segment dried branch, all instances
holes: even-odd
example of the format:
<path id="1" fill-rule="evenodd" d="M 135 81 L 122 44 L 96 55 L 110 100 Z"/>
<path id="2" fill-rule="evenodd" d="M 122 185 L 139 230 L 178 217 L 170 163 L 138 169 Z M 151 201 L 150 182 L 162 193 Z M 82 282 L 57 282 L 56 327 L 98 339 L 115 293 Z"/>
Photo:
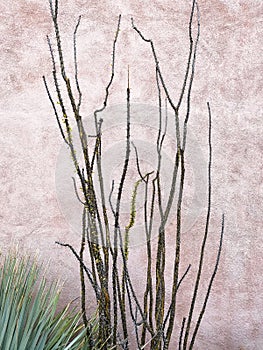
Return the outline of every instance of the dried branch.
<path id="1" fill-rule="evenodd" d="M 119 234 L 120 228 L 119 221 L 120 209 L 122 194 L 126 176 L 127 174 L 130 155 L 130 117 L 131 119 L 130 110 L 130 93 L 129 80 L 128 78 L 127 97 L 127 107 L 126 130 L 126 149 L 125 156 L 121 178 L 118 190 L 116 205 L 115 213 L 114 236 L 114 242 L 113 265 L 113 271 L 112 276 L 113 280 L 114 310 L 114 317 L 113 338 L 113 342 L 116 341 L 118 312 L 117 311 L 117 294 L 116 290 L 117 286 L 116 281 L 117 272 L 118 244 L 118 236 L 121 240 L 121 234 Z M 123 298 L 120 303 L 124 302 Z M 129 78 L 129 73 L 128 76 Z M 121 244 L 122 246 L 122 241 Z M 125 260 L 125 255 L 124 258 Z"/>
<path id="2" fill-rule="evenodd" d="M 193 55 L 191 67 L 191 71 L 188 89 L 187 96 L 187 109 L 185 118 L 184 123 L 183 139 L 182 144 L 182 148 L 184 151 L 186 146 L 187 126 L 190 114 L 191 98 L 191 96 L 193 81 L 195 73 L 195 69 L 197 50 L 200 34 L 200 17 L 199 8 L 197 2 L 195 3 L 197 14 L 197 28 L 198 28 L 196 37 L 194 45 L 194 50 L 193 47 L 192 29 L 193 11 L 192 11 L 190 23 L 189 28 L 190 48 L 191 55 L 192 57 L 192 52 L 193 50 Z M 187 74 L 188 76 L 189 69 L 188 67 Z M 191 58 L 190 55 L 189 58 Z"/>
<path id="3" fill-rule="evenodd" d="M 195 71 L 197 50 L 200 33 L 200 16 L 197 1 L 192 0 L 192 4 L 188 27 L 189 35 L 189 48 L 186 68 L 177 103 L 173 101 L 161 71 L 156 49 L 152 40 L 146 38 L 131 19 L 132 27 L 145 43 L 150 44 L 151 52 L 155 65 L 155 74 L 158 103 L 158 131 L 156 141 L 157 164 L 155 170 L 142 176 L 138 149 L 131 140 L 131 107 L 129 66 L 128 68 L 126 128 L 126 145 L 119 185 L 116 191 L 117 202 L 113 204 L 114 182 L 113 180 L 107 204 L 104 183 L 102 164 L 102 128 L 103 118 L 98 119 L 98 115 L 107 108 L 111 89 L 115 74 L 116 48 L 120 30 L 121 16 L 119 14 L 112 50 L 112 64 L 110 78 L 105 90 L 105 94 L 102 106 L 94 111 L 95 136 L 96 140 L 91 152 L 86 130 L 80 112 L 82 101 L 82 92 L 80 87 L 77 54 L 77 35 L 81 20 L 79 15 L 73 34 L 74 68 L 74 90 L 66 70 L 58 20 L 58 0 L 48 0 L 55 33 L 56 50 L 54 51 L 48 36 L 47 38 L 52 64 L 53 81 L 62 117 L 61 119 L 44 76 L 43 81 L 64 142 L 68 145 L 83 193 L 84 199 L 80 198 L 75 178 L 73 182 L 76 197 L 83 206 L 81 243 L 79 255 L 70 244 L 55 242 L 60 245 L 69 248 L 78 261 L 80 269 L 81 297 L 81 305 L 84 325 L 89 325 L 86 313 L 86 275 L 95 293 L 99 318 L 99 334 L 101 349 L 119 346 L 123 349 L 128 350 L 131 343 L 128 328 L 129 318 L 134 326 L 137 348 L 142 350 L 150 344 L 150 350 L 168 349 L 174 329 L 178 294 L 178 290 L 190 269 L 190 265 L 179 280 L 181 249 L 182 202 L 184 194 L 185 171 L 185 157 L 188 123 L 191 110 L 191 97 Z M 138 187 L 142 182 L 144 190 L 144 206 L 143 210 L 147 260 L 145 286 L 142 299 L 138 297 L 128 268 L 129 248 L 129 236 L 136 219 L 136 199 Z M 212 161 L 211 118 L 210 106 L 208 102 L 209 122 L 208 205 L 206 224 L 200 255 L 198 269 L 188 317 L 182 320 L 179 337 L 179 349 L 187 350 L 192 320 L 197 299 L 210 221 L 211 199 L 211 165 Z M 168 126 L 168 106 L 173 111 L 175 125 L 176 147 L 168 198 L 165 203 L 162 189 L 163 181 L 163 148 Z M 164 277 L 167 258 L 166 253 L 166 227 L 174 202 L 176 206 L 176 225 L 171 298 L 165 313 L 165 305 L 167 290 Z M 139 179 L 135 183 L 131 198 L 130 215 L 129 222 L 122 228 L 120 217 L 124 191 L 130 160 L 131 144 L 134 148 Z M 219 263 L 224 231 L 224 217 L 223 215 L 220 243 L 213 273 L 210 279 L 204 302 L 191 338 L 189 349 L 193 348 L 196 337 L 208 300 Z M 81 154 L 77 156 L 71 128 L 71 120 L 76 123 L 81 147 Z M 153 244 L 152 240 L 156 216 L 159 221 L 156 256 L 156 261 L 153 265 Z M 179 111 L 184 100 L 186 104 L 186 114 L 181 122 L 183 128 L 181 137 Z M 113 243 L 110 236 L 110 217 L 107 211 L 109 206 L 113 215 Z M 91 269 L 85 265 L 84 253 L 87 246 L 90 259 Z M 94 173 L 98 176 L 99 190 L 95 189 L 94 180 Z M 195 13 L 197 20 L 197 31 L 194 35 L 193 28 Z M 65 84 L 65 89 L 60 88 L 59 79 Z M 85 165 L 80 168 L 80 156 Z M 98 195 L 101 200 L 101 208 L 97 201 Z M 55 53 L 58 57 L 58 69 L 56 64 Z M 180 193 L 176 196 L 176 186 Z M 150 182 L 150 176 L 155 174 Z M 69 111 L 65 108 L 69 104 Z"/>
<path id="4" fill-rule="evenodd" d="M 191 264 L 189 264 L 185 272 L 178 283 L 176 290 L 176 292 L 177 292 L 181 284 L 187 275 L 191 267 Z M 172 305 L 171 303 L 169 308 L 163 324 L 163 329 L 165 329 L 167 321 L 168 321 L 170 314 L 172 306 Z"/>
<path id="5" fill-rule="evenodd" d="M 53 100 L 47 84 L 45 76 L 41 77 L 43 78 L 44 83 L 47 94 L 53 108 L 54 113 L 59 127 L 60 132 L 62 136 L 62 137 L 66 144 L 68 144 L 68 142 L 65 136 L 60 120 L 56 109 L 55 104 Z"/>
<path id="6" fill-rule="evenodd" d="M 75 194 L 78 200 L 82 205 L 86 206 L 86 203 L 81 200 L 79 195 L 78 192 L 75 178 L 73 177 L 72 177 L 74 189 Z"/>
<path id="7" fill-rule="evenodd" d="M 82 91 L 81 93 L 78 77 L 78 71 L 77 54 L 77 46 L 76 42 L 77 32 L 80 24 L 81 18 L 81 16 L 80 15 L 76 26 L 74 32 L 73 40 L 74 52 L 74 58 L 75 76 L 75 81 L 77 88 L 79 96 L 77 107 L 77 109 L 78 113 L 79 113 L 82 100 Z"/>
<path id="8" fill-rule="evenodd" d="M 94 290 L 97 297 L 98 299 L 99 297 L 100 289 L 98 285 L 94 282 L 93 277 L 91 272 L 83 262 L 79 255 L 78 254 L 73 247 L 69 244 L 67 244 L 56 241 L 55 243 L 61 246 L 69 248 L 80 264 L 81 266 L 84 270 Z"/>
<path id="9" fill-rule="evenodd" d="M 184 340 L 183 350 L 186 350 L 189 333 L 195 305 L 197 297 L 203 265 L 205 250 L 209 229 L 211 212 L 211 202 L 212 182 L 211 178 L 212 156 L 212 141 L 211 136 L 212 126 L 211 113 L 209 103 L 207 103 L 209 119 L 208 142 L 209 148 L 208 171 L 208 197 L 206 223 L 205 230 L 200 253 L 198 270 L 195 283 L 194 290 L 190 307 L 188 317 Z"/>
<path id="10" fill-rule="evenodd" d="M 222 216 L 221 233 L 220 238 L 220 242 L 217 255 L 215 266 L 210 280 L 205 299 L 198 319 L 195 327 L 191 341 L 189 348 L 189 350 L 192 350 L 193 348 L 197 333 L 201 323 L 204 314 L 206 309 L 207 304 L 211 291 L 214 280 L 217 273 L 218 268 L 220 260 L 220 258 L 222 250 L 224 231 L 224 213 Z"/>
<path id="11" fill-rule="evenodd" d="M 181 350 L 183 335 L 185 324 L 186 318 L 184 317 L 182 321 L 181 329 L 180 334 L 179 341 L 179 345 L 178 350 Z"/>
<path id="12" fill-rule="evenodd" d="M 192 61 L 192 70 L 189 85 L 188 91 L 187 106 L 187 117 L 185 120 L 184 126 L 183 145 L 177 150 L 177 154 L 180 159 L 180 169 L 181 173 L 180 180 L 179 191 L 177 205 L 177 224 L 176 235 L 175 258 L 174 262 L 173 285 L 172 290 L 171 309 L 169 322 L 168 327 L 166 334 L 166 340 L 169 347 L 170 340 L 173 330 L 175 317 L 177 293 L 176 288 L 177 288 L 179 271 L 181 248 L 181 211 L 183 195 L 185 174 L 185 162 L 184 157 L 186 138 L 186 130 L 187 122 L 189 117 L 190 109 L 190 103 L 191 89 L 193 81 L 195 69 L 195 56 L 198 42 L 199 34 L 199 26 L 198 31 L 197 37 L 195 42 L 194 57 Z M 192 57 L 191 50 L 192 52 L 192 36 L 193 14 L 196 7 L 196 2 L 197 1 L 193 0 L 192 5 L 192 9 L 189 24 L 189 33 L 190 49 L 190 53 L 189 57 Z M 179 136 L 181 135 L 177 135 L 177 146 L 180 141 Z M 169 214 L 169 206 L 167 206 L 167 214 Z M 175 182 L 172 186 L 172 192 L 174 188 Z M 184 82 L 182 91 L 184 91 Z M 177 176 L 177 170 L 175 167 L 176 174 Z M 188 75 L 188 67 L 186 74 Z M 199 17 L 198 22 L 199 24 Z"/>
<path id="13" fill-rule="evenodd" d="M 80 251 L 79 255 L 80 261 L 81 259 L 82 265 L 80 262 L 80 272 L 81 292 L 81 305 L 83 322 L 86 328 L 88 327 L 88 321 L 86 311 L 86 287 L 84 273 L 84 266 L 83 268 L 84 262 L 84 255 L 86 239 L 86 209 L 84 206 L 82 216 L 82 234 Z"/>
<path id="14" fill-rule="evenodd" d="M 115 72 L 115 65 L 116 47 L 118 36 L 120 31 L 121 15 L 119 15 L 116 33 L 115 36 L 113 43 L 112 58 L 112 64 L 111 76 L 108 84 L 106 87 L 106 92 L 103 104 L 104 105 L 100 108 L 95 110 L 94 113 L 95 117 L 96 117 L 98 113 L 102 112 L 106 108 L 109 95 L 109 90 L 112 84 L 114 78 Z"/>

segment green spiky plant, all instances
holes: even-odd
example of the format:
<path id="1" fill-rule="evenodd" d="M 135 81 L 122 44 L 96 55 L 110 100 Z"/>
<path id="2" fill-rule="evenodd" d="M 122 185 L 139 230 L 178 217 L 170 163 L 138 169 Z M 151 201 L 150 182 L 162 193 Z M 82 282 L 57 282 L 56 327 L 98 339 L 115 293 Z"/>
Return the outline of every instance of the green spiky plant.
<path id="1" fill-rule="evenodd" d="M 8 254 L 5 258 L 0 266 L 0 349 L 5 350 L 50 350 L 61 349 L 65 350 L 90 349 L 89 340 L 86 334 L 86 329 L 79 322 L 81 316 L 79 312 L 69 311 L 70 303 L 59 312 L 56 312 L 60 294 L 60 290 L 57 281 L 47 285 L 46 277 L 40 277 L 40 269 L 37 264 L 36 260 L 33 260 L 28 257 L 19 257 L 15 254 Z"/>

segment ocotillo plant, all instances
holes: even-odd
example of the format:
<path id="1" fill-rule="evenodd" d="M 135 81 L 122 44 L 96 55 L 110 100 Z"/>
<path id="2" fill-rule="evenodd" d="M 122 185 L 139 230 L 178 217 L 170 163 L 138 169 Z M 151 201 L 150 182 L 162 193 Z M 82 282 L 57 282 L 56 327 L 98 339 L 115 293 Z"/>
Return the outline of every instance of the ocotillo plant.
<path id="1" fill-rule="evenodd" d="M 116 190 L 113 181 L 110 193 L 106 193 L 104 179 L 103 160 L 103 121 L 102 114 L 108 107 L 110 89 L 114 78 L 116 49 L 121 22 L 120 14 L 113 43 L 111 76 L 105 91 L 105 97 L 101 108 L 94 110 L 95 143 L 91 142 L 86 129 L 91 127 L 84 124 L 81 108 L 83 97 L 78 75 L 77 45 L 76 38 L 81 19 L 80 16 L 73 34 L 73 45 L 75 74 L 71 78 L 66 70 L 59 21 L 59 0 L 49 1 L 55 36 L 55 44 L 54 49 L 50 37 L 47 37 L 53 68 L 52 72 L 56 98 L 48 86 L 46 78 L 43 77 L 46 90 L 55 114 L 62 138 L 68 147 L 75 168 L 82 193 L 78 193 L 78 186 L 75 179 L 73 184 L 77 198 L 83 207 L 81 246 L 79 253 L 71 244 L 56 242 L 70 249 L 78 261 L 80 268 L 81 302 L 84 323 L 87 324 L 86 303 L 87 280 L 93 290 L 97 303 L 99 322 L 99 335 L 101 342 L 101 348 L 106 349 L 116 346 L 123 349 L 145 348 L 156 349 L 193 349 L 198 331 L 203 317 L 219 263 L 224 230 L 224 215 L 222 221 L 220 241 L 213 272 L 208 283 L 208 287 L 200 313 L 194 316 L 198 321 L 192 322 L 199 293 L 200 280 L 203 270 L 204 257 L 209 229 L 211 210 L 211 177 L 212 155 L 211 125 L 212 121 L 210 106 L 207 102 L 209 124 L 208 135 L 209 152 L 208 167 L 208 192 L 206 221 L 189 312 L 181 321 L 181 328 L 176 330 L 175 323 L 178 313 L 178 289 L 191 268 L 190 264 L 182 276 L 178 275 L 182 254 L 182 204 L 184 196 L 186 167 L 185 156 L 191 105 L 192 86 L 195 73 L 196 58 L 200 32 L 200 22 L 198 4 L 193 0 L 189 20 L 189 50 L 183 82 L 177 102 L 171 97 L 164 79 L 153 41 L 146 38 L 131 18 L 131 26 L 145 44 L 149 46 L 155 66 L 155 77 L 158 96 L 159 130 L 153 150 L 156 154 L 157 164 L 153 166 L 154 170 L 144 174 L 140 163 L 140 150 L 132 140 L 131 131 L 132 124 L 131 93 L 128 73 L 126 96 L 126 121 L 125 152 L 119 183 Z M 144 286 L 143 297 L 140 298 L 134 284 L 128 262 L 130 252 L 129 245 L 130 231 L 135 229 L 137 197 L 139 187 L 143 193 L 143 208 L 145 243 L 147 260 Z M 176 141 L 168 198 L 165 200 L 162 191 L 163 146 L 167 132 L 168 107 L 173 113 Z M 125 226 L 120 219 L 124 188 L 131 161 L 131 152 L 136 156 L 137 176 L 131 196 L 130 217 Z M 165 280 L 167 257 L 167 227 L 174 204 L 176 212 L 173 269 L 169 276 L 172 281 L 171 291 Z M 81 151 L 77 153 L 75 140 L 72 135 L 73 123 L 77 128 Z M 86 248 L 89 254 L 89 260 L 84 259 Z M 95 175 L 100 185 L 95 187 Z M 186 103 L 185 112 L 180 108 Z M 134 327 L 134 332 L 130 332 L 130 326 Z M 153 223 L 158 222 L 157 230 Z M 172 336 L 178 334 L 177 340 Z M 63 89 L 59 81 L 64 84 Z M 155 235 L 157 240 L 152 240 Z"/>

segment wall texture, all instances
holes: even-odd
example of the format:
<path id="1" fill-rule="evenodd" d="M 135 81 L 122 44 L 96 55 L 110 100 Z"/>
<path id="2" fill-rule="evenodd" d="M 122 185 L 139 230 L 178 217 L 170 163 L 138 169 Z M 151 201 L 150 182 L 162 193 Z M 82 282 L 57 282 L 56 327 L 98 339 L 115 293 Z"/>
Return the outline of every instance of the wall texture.
<path id="1" fill-rule="evenodd" d="M 213 202 L 212 225 L 205 273 L 208 277 L 215 257 L 220 230 L 220 217 L 223 210 L 226 216 L 226 229 L 221 263 L 197 342 L 196 350 L 259 350 L 263 348 L 262 283 L 262 199 L 263 195 L 262 168 L 263 139 L 262 130 L 262 20 L 263 4 L 261 0 L 199 0 L 201 16 L 201 37 L 197 59 L 196 78 L 193 88 L 193 99 L 190 128 L 205 160 L 207 156 L 207 120 L 206 101 L 210 101 L 213 114 Z M 38 253 L 44 262 L 50 261 L 50 278 L 59 277 L 66 281 L 62 294 L 65 301 L 78 297 L 78 267 L 70 253 L 53 243 L 58 240 L 78 245 L 78 234 L 73 223 L 64 217 L 74 192 L 65 191 L 65 201 L 61 200 L 63 167 L 59 168 L 63 162 L 62 140 L 42 83 L 43 73 L 51 80 L 51 64 L 45 35 L 53 33 L 49 13 L 48 1 L 38 0 L 13 1 L 7 0 L 0 3 L 1 54 L 0 59 L 0 170 L 1 174 L 0 191 L 0 249 L 4 251 L 17 244 L 25 251 Z M 127 65 L 130 64 L 132 102 L 140 106 L 146 104 L 146 110 L 157 103 L 156 87 L 154 83 L 154 67 L 148 46 L 140 40 L 130 26 L 131 15 L 146 37 L 154 41 L 162 70 L 171 95 L 176 99 L 179 93 L 185 68 L 188 47 L 187 30 L 190 7 L 190 2 L 181 0 L 128 1 L 113 1 L 61 0 L 60 11 L 63 46 L 69 68 L 72 72 L 72 35 L 79 13 L 83 16 L 78 38 L 79 68 L 80 80 L 84 96 L 83 115 L 89 116 L 103 102 L 105 86 L 110 76 L 112 42 L 115 32 L 119 13 L 123 15 L 117 51 L 116 74 L 109 101 L 109 106 L 125 103 Z M 204 223 L 205 209 L 199 212 L 190 228 L 185 233 L 185 264 L 194 261 L 195 251 L 199 246 Z M 134 245 L 134 261 L 144 263 L 144 245 Z M 118 141 L 118 136 L 113 133 L 107 144 Z M 140 281 L 140 269 L 135 269 L 134 278 Z M 168 240 L 173 241 L 173 225 Z M 143 132 L 138 124 L 138 133 Z M 184 313 L 184 302 L 180 307 Z M 169 262 L 167 278 L 169 282 Z"/>

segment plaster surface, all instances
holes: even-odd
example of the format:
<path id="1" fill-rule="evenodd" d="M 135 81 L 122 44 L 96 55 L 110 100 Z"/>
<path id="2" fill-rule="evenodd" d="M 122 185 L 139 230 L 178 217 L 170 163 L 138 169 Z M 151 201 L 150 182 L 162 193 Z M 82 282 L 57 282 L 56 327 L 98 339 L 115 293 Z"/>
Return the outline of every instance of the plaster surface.
<path id="1" fill-rule="evenodd" d="M 206 160 L 207 158 L 207 117 L 206 102 L 210 101 L 213 118 L 213 182 L 211 231 L 206 258 L 205 276 L 210 276 L 219 240 L 221 213 L 225 213 L 226 218 L 224 244 L 220 266 L 196 344 L 196 350 L 259 350 L 263 348 L 262 213 L 263 186 L 262 177 L 263 132 L 262 123 L 262 21 L 263 3 L 259 0 L 200 0 L 201 32 L 193 91 L 191 115 L 189 126 Z M 0 170 L 1 174 L 0 191 L 0 248 L 4 253 L 10 247 L 18 244 L 21 250 L 31 253 L 37 252 L 45 263 L 50 262 L 50 278 L 60 278 L 65 281 L 62 297 L 66 302 L 79 296 L 78 267 L 70 252 L 54 244 L 57 240 L 74 244 L 78 248 L 78 235 L 72 226 L 65 218 L 57 192 L 57 164 L 63 143 L 42 82 L 42 74 L 51 82 L 51 62 L 46 41 L 46 34 L 53 34 L 49 11 L 48 1 L 38 0 L 13 1 L 7 0 L 0 3 L 1 54 L 0 59 Z M 102 105 L 106 85 L 110 77 L 112 45 L 119 13 L 123 15 L 116 56 L 116 73 L 109 99 L 109 106 L 125 103 L 128 63 L 130 67 L 130 78 L 132 103 L 139 105 L 157 106 L 154 66 L 149 46 L 141 41 L 130 25 L 130 16 L 146 36 L 154 41 L 163 74 L 172 97 L 176 100 L 179 94 L 186 63 L 188 46 L 187 29 L 191 2 L 182 0 L 126 1 L 114 1 L 60 0 L 60 18 L 63 47 L 69 71 L 72 72 L 72 36 L 78 16 L 83 15 L 78 37 L 79 76 L 83 92 L 83 115 L 90 116 L 93 110 Z M 200 244 L 205 221 L 205 208 L 186 233 L 184 265 L 195 261 L 196 252 Z M 133 262 L 145 263 L 144 245 L 133 247 Z M 134 268 L 134 279 L 140 283 L 142 271 Z M 174 229 L 171 225 L 168 239 L 172 246 Z M 180 306 L 182 314 L 187 311 L 183 301 Z M 171 266 L 168 262 L 167 269 L 167 279 Z M 205 291 L 205 280 L 201 288 Z M 190 294 L 186 292 L 185 301 Z M 145 138 L 151 138 L 151 132 Z"/>

